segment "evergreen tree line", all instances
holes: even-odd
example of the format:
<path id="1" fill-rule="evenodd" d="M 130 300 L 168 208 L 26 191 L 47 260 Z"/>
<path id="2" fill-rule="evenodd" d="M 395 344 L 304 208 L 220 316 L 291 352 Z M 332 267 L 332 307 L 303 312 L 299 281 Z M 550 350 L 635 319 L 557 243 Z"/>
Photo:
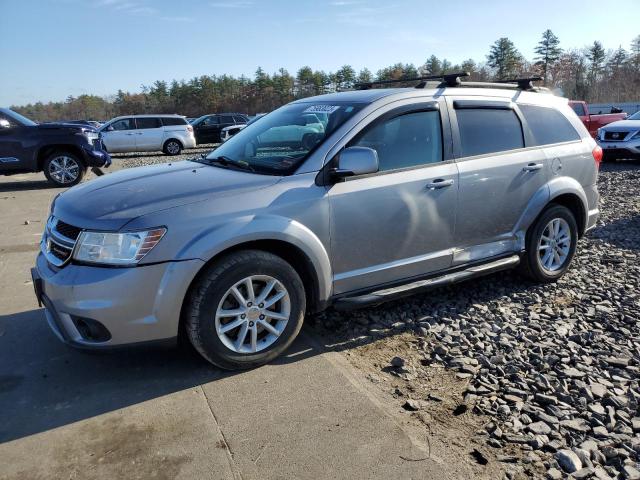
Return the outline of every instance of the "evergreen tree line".
<path id="1" fill-rule="evenodd" d="M 534 50 L 533 60 L 528 61 L 509 38 L 500 38 L 491 46 L 485 62 L 476 63 L 472 58 L 458 64 L 430 55 L 422 66 L 400 63 L 381 69 L 374 74 L 366 68 L 358 72 L 348 64 L 333 72 L 323 72 L 304 65 L 293 75 L 283 68 L 270 75 L 259 67 L 253 78 L 224 75 L 200 76 L 187 81 L 157 81 L 149 86 L 143 86 L 138 94 L 119 90 L 115 96 L 103 97 L 93 95 L 69 96 L 65 102 L 36 103 L 11 108 L 37 121 L 84 119 L 104 120 L 120 115 L 148 113 L 176 113 L 192 117 L 214 112 L 240 112 L 252 114 L 270 111 L 292 100 L 352 88 L 355 83 L 376 80 L 400 80 L 425 75 L 435 75 L 449 72 L 468 71 L 471 75 L 468 80 L 487 81 L 537 75 L 543 78 L 542 84 L 571 99 L 579 99 L 594 103 L 611 102 L 640 101 L 640 34 L 635 38 L 627 50 L 621 46 L 617 49 L 606 51 L 601 42 L 597 41 L 583 49 L 562 49 L 559 38 L 550 30 L 546 30 Z"/>

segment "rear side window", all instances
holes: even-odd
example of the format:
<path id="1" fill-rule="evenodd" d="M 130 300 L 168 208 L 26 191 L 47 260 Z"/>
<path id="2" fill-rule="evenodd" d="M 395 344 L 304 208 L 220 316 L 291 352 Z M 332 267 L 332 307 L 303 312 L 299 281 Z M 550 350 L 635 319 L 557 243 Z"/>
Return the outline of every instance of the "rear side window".
<path id="1" fill-rule="evenodd" d="M 233 116 L 227 115 L 222 115 L 220 118 L 220 123 L 225 124 L 234 124 Z"/>
<path id="2" fill-rule="evenodd" d="M 552 108 L 528 105 L 520 105 L 520 109 L 538 145 L 545 145 L 580 140 L 580 136 L 568 120 L 558 111 Z"/>
<path id="3" fill-rule="evenodd" d="M 383 171 L 423 165 L 442 161 L 443 157 L 442 148 L 442 137 L 439 111 L 420 111 L 406 114 L 385 120 L 370 127 L 360 134 L 350 145 L 368 147 L 377 151 L 379 160 L 379 170 Z"/>
<path id="4" fill-rule="evenodd" d="M 137 129 L 149 129 L 158 128 L 162 126 L 159 118 L 153 117 L 141 117 L 136 119 L 136 123 Z"/>
<path id="5" fill-rule="evenodd" d="M 235 123 L 239 124 L 243 124 L 247 122 L 246 118 L 245 118 L 241 116 L 234 116 Z"/>
<path id="6" fill-rule="evenodd" d="M 188 124 L 185 118 L 179 117 L 162 117 L 161 119 L 163 124 L 166 126 L 184 125 Z"/>
<path id="7" fill-rule="evenodd" d="M 455 110 L 460 134 L 462 156 L 472 156 L 511 150 L 525 147 L 524 143 L 522 127 L 516 113 L 510 109 L 467 108 Z"/>
<path id="8" fill-rule="evenodd" d="M 569 105 L 571 106 L 571 107 L 578 116 L 586 116 L 584 105 L 580 103 L 573 103 Z"/>

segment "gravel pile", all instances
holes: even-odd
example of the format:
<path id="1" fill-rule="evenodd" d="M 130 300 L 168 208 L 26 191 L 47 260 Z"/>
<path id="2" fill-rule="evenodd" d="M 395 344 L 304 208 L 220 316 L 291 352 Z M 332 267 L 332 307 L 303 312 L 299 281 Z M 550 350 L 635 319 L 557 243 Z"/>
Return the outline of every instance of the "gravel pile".
<path id="1" fill-rule="evenodd" d="M 443 365 L 456 372 L 456 377 L 469 381 L 463 400 L 470 411 L 490 416 L 491 420 L 479 434 L 496 453 L 498 459 L 509 464 L 508 476 L 538 476 L 541 472 L 549 478 L 619 478 L 640 479 L 640 163 L 603 164 L 599 182 L 602 216 L 596 228 L 580 244 L 570 272 L 556 284 L 540 286 L 527 283 L 514 273 L 498 274 L 376 308 L 348 313 L 328 311 L 313 322 L 327 334 L 349 338 L 384 338 L 402 331 L 413 331 L 420 340 L 422 357 L 418 365 L 405 364 L 402 358 L 390 358 L 384 370 L 390 375 L 400 376 L 409 384 L 421 381 L 423 371 L 433 364 Z M 425 403 L 430 398 L 414 400 Z"/>
<path id="2" fill-rule="evenodd" d="M 111 154 L 114 165 L 118 165 L 124 168 L 131 168 L 156 164 L 162 163 L 175 162 L 195 158 L 208 153 L 215 148 L 218 144 L 200 144 L 196 148 L 183 151 L 180 155 L 170 156 L 160 152 L 138 153 Z"/>

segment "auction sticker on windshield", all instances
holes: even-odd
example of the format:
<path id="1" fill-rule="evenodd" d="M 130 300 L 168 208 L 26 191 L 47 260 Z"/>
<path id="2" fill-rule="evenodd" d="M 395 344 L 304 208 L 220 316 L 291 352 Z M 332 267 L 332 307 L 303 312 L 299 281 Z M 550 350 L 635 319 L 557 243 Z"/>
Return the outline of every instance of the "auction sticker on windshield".
<path id="1" fill-rule="evenodd" d="M 320 104 L 322 105 L 314 105 L 309 107 L 302 112 L 303 113 L 320 113 L 331 114 L 336 111 L 340 108 L 340 106 L 328 105 L 324 105 Z"/>

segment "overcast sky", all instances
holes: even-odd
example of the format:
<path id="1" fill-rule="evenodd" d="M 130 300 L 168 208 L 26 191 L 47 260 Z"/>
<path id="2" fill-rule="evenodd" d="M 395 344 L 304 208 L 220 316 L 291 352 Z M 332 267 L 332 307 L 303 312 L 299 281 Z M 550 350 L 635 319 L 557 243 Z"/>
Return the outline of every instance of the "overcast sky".
<path id="1" fill-rule="evenodd" d="M 358 69 L 366 67 L 373 71 L 396 62 L 422 64 L 431 53 L 456 63 L 468 58 L 484 61 L 490 46 L 499 37 L 508 36 L 528 59 L 534 57 L 533 49 L 545 29 L 550 28 L 558 35 L 564 48 L 581 48 L 599 39 L 607 49 L 628 48 L 632 39 L 640 33 L 640 0 L 618 0 L 614 3 L 588 0 L 522 1 L 458 0 L 450 2 L 422 0 L 172 0 L 0 0 L 0 106 L 61 99 L 86 93 L 102 95 L 113 94 L 119 89 L 136 91 L 156 80 L 187 79 L 206 74 L 253 75 L 258 65 L 271 73 L 284 66 L 293 75 L 301 65 L 331 71 L 347 63 Z"/>

